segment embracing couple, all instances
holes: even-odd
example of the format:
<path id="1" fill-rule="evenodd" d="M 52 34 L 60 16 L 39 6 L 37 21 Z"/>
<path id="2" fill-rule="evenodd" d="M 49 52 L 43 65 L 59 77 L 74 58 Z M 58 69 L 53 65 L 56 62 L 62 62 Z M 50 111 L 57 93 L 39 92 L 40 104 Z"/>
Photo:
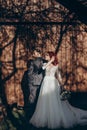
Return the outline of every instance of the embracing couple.
<path id="1" fill-rule="evenodd" d="M 82 125 L 87 125 L 87 111 L 76 108 L 70 105 L 68 101 L 67 100 L 63 101 L 61 100 L 60 95 L 62 80 L 59 70 L 59 65 L 57 57 L 54 52 L 50 51 L 45 53 L 45 60 L 42 59 L 40 54 L 37 59 L 36 57 L 29 65 L 28 73 L 29 79 L 29 83 L 28 81 L 30 91 L 29 98 L 30 104 L 35 103 L 35 105 L 33 113 L 29 121 L 29 123 L 35 126 L 36 127 L 47 127 L 52 129 L 57 128 L 63 127 L 65 128 L 69 128 L 79 124 Z M 35 56 L 40 51 L 35 51 Z M 42 73 L 45 71 L 45 74 Z M 35 91 L 34 89 L 35 87 Z M 39 96 L 36 96 L 37 95 Z M 33 110 L 33 107 L 32 108 Z"/>

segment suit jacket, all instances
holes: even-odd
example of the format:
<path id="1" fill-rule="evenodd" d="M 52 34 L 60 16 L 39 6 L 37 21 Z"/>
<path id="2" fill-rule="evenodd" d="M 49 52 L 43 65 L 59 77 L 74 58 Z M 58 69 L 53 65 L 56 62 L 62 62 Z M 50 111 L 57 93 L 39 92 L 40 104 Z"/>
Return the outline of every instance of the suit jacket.
<path id="1" fill-rule="evenodd" d="M 36 86 L 37 87 L 41 85 L 44 75 L 45 71 L 44 73 L 44 70 L 42 70 L 43 63 L 46 61 L 44 60 L 40 57 L 36 58 L 35 58 L 33 62 L 33 71 L 31 74 L 30 69 L 28 69 L 28 73 L 29 87 L 31 83 L 34 87 Z"/>
<path id="2" fill-rule="evenodd" d="M 35 90 L 37 87 L 37 90 L 40 86 L 42 82 L 45 72 L 45 71 L 42 70 L 43 61 L 44 62 L 46 61 L 41 58 L 36 58 L 33 62 L 32 60 L 32 64 L 30 64 L 28 70 L 24 72 L 23 79 L 22 77 L 21 85 L 24 96 L 24 102 L 26 106 L 29 100 L 29 95 L 33 93 L 30 91 L 30 87 L 31 89 L 33 86 L 33 90 L 35 86 Z M 32 96 L 34 96 L 38 95 L 36 94 L 34 95 Z"/>
<path id="3" fill-rule="evenodd" d="M 46 61 L 39 57 L 40 58 L 36 58 L 33 62 L 34 63 L 30 65 L 27 71 L 26 70 L 22 78 L 21 85 L 24 95 L 26 96 L 26 93 L 30 94 L 29 93 L 29 88 L 32 87 L 39 87 L 41 85 L 43 78 L 45 74 L 45 72 L 46 71 L 42 70 L 42 66 L 45 61 L 46 63 Z"/>

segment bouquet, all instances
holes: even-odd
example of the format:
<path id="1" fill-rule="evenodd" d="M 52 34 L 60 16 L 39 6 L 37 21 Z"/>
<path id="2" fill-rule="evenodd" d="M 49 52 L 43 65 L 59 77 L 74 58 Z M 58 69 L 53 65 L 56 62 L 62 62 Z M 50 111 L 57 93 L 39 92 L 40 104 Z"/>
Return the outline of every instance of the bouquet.
<path id="1" fill-rule="evenodd" d="M 65 89 L 62 93 L 61 91 L 60 98 L 62 100 L 66 100 L 70 98 L 71 94 L 71 92 L 66 90 Z"/>

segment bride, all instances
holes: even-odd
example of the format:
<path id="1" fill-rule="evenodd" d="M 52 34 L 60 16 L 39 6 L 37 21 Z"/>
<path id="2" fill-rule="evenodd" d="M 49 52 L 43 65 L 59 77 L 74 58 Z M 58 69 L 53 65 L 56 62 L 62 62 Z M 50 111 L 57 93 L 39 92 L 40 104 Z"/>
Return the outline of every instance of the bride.
<path id="1" fill-rule="evenodd" d="M 30 123 L 35 126 L 38 127 L 47 127 L 51 129 L 63 127 L 63 128 L 67 128 L 74 127 L 76 125 L 87 125 L 87 111 L 76 108 L 70 105 L 68 101 L 67 100 L 63 101 L 60 98 L 60 90 L 61 92 L 60 84 L 55 75 L 57 74 L 57 77 L 59 77 L 61 81 L 61 77 L 60 74 L 58 70 L 58 61 L 56 55 L 52 52 L 47 52 L 45 56 L 46 60 L 48 60 L 48 63 L 44 63 L 43 67 L 42 68 L 46 70 L 44 79 L 42 83 L 38 99 L 35 112 L 34 113 L 30 120 Z"/>

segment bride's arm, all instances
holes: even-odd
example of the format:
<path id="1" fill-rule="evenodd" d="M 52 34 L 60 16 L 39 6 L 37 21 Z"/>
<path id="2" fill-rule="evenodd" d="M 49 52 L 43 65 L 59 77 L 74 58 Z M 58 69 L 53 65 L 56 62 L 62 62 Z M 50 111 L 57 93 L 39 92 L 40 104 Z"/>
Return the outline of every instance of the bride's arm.
<path id="1" fill-rule="evenodd" d="M 54 57 L 52 57 L 50 61 L 46 63 L 43 64 L 42 68 L 43 70 L 47 68 L 54 60 Z"/>
<path id="2" fill-rule="evenodd" d="M 63 85 L 62 77 L 60 71 L 59 72 L 59 68 L 58 66 L 56 73 L 56 77 L 60 84 L 61 85 Z"/>

